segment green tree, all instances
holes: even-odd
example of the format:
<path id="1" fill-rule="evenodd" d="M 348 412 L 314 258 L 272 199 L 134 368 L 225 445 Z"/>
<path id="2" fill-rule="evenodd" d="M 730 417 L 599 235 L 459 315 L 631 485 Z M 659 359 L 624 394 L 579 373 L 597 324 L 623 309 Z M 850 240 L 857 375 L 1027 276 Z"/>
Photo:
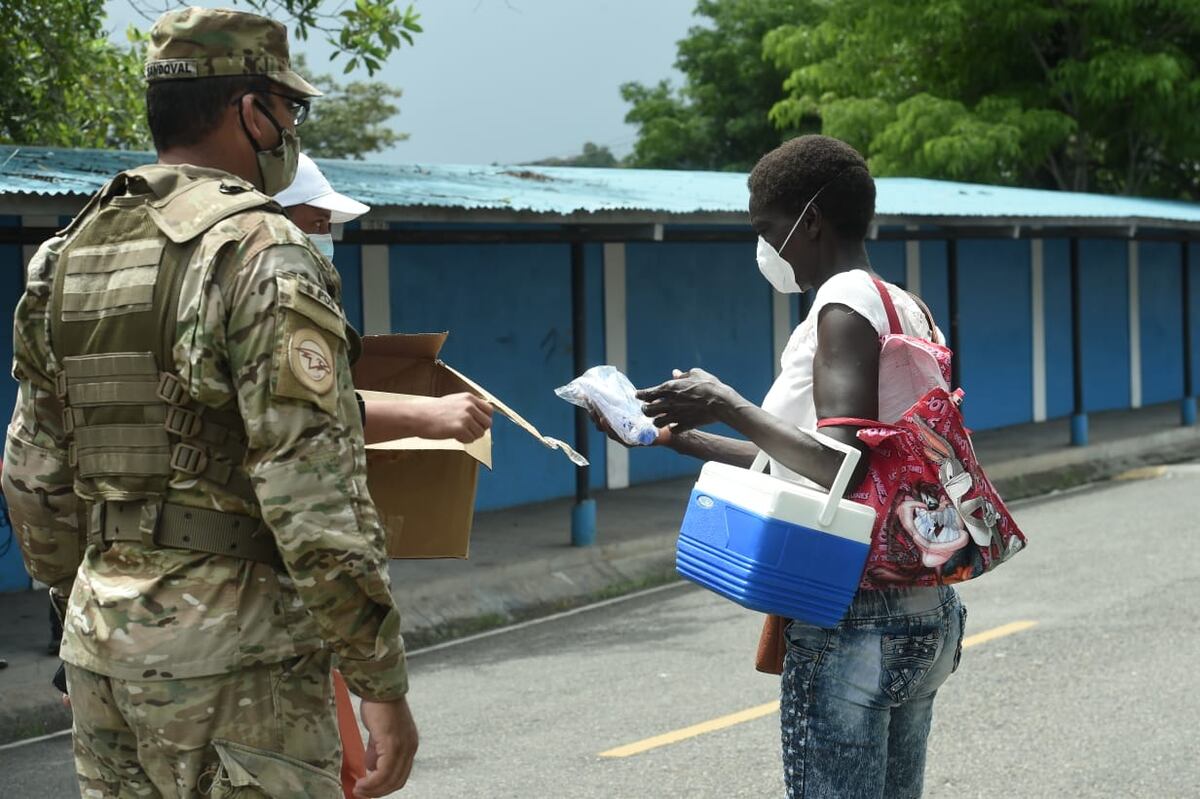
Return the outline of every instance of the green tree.
<path id="1" fill-rule="evenodd" d="M 611 168 L 621 165 L 618 160 L 607 146 L 586 142 L 578 155 L 560 158 L 552 157 L 532 162 L 528 165 L 547 166 L 590 167 Z"/>
<path id="2" fill-rule="evenodd" d="M 746 170 L 766 151 L 776 146 L 791 132 L 811 129 L 816 121 L 801 119 L 782 130 L 773 125 L 766 112 L 786 95 L 781 87 L 789 71 L 764 58 L 761 41 L 768 32 L 812 13 L 817 0 L 699 0 L 694 13 L 707 21 L 690 29 L 686 37 L 678 43 L 676 66 L 684 75 L 684 86 L 675 91 L 666 80 L 654 85 L 627 83 L 621 87 L 622 96 L 631 106 L 625 120 L 639 127 L 630 162 L 631 166 L 655 168 Z"/>
<path id="3" fill-rule="evenodd" d="M 313 102 L 310 117 L 299 131 L 304 151 L 314 157 L 363 159 L 364 154 L 384 150 L 408 138 L 408 134 L 395 131 L 386 123 L 398 113 L 398 108 L 392 101 L 401 98 L 402 90 L 377 81 L 355 81 L 342 85 L 329 75 L 309 76 L 304 56 L 296 56 L 296 67 L 325 94 Z"/>
<path id="4" fill-rule="evenodd" d="M 142 149 L 151 146 L 145 119 L 143 79 L 144 37 L 132 27 L 127 33 L 128 45 L 113 43 L 104 24 L 105 0 L 0 0 L 0 14 L 6 23 L 0 30 L 0 143 L 92 148 Z M 372 75 L 389 55 L 421 29 L 411 5 L 401 12 L 391 0 L 357 0 L 350 8 L 331 14 L 320 11 L 318 0 L 241 0 L 251 9 L 293 22 L 296 37 L 303 40 L 313 32 L 322 32 L 335 48 L 335 57 L 346 57 L 346 72 L 360 65 Z M 324 141 L 346 156 L 388 146 L 401 138 L 381 124 L 396 112 L 389 102 L 399 94 L 379 83 L 355 82 L 337 89 L 323 116 L 329 126 L 339 117 L 356 126 L 342 135 L 326 134 Z M 154 4 L 148 0 L 128 0 L 138 10 L 150 16 L 175 5 Z M 372 102 L 380 107 L 369 113 Z"/>
<path id="5" fill-rule="evenodd" d="M 782 130 L 819 116 L 823 132 L 848 140 L 867 155 L 875 174 L 908 175 L 1067 189 L 1200 198 L 1200 3 L 1190 0 L 840 0 L 820 3 L 819 13 L 771 32 L 765 39 L 765 54 L 788 73 L 785 98 L 772 105 L 770 117 Z"/>
<path id="6" fill-rule="evenodd" d="M 142 78 L 143 47 L 135 31 L 130 32 L 131 43 L 123 48 L 110 41 L 103 26 L 104 0 L 0 0 L 0 17 L 7 21 L 0 29 L 0 142 L 23 144 L 41 144 L 68 147 L 145 147 L 149 141 L 145 120 Z"/>

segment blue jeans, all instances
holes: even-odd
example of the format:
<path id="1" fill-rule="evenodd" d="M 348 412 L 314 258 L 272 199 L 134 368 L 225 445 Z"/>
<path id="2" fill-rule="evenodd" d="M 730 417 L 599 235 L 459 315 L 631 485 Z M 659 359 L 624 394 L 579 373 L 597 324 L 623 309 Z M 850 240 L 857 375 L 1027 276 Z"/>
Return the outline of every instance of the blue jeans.
<path id="1" fill-rule="evenodd" d="M 781 706 L 783 758 L 787 796 L 792 799 L 908 799 L 922 794 L 926 747 L 935 693 L 959 663 L 966 611 L 950 586 L 858 592 L 841 624 L 830 630 L 792 620 L 786 629 L 787 649 L 782 677 Z"/>

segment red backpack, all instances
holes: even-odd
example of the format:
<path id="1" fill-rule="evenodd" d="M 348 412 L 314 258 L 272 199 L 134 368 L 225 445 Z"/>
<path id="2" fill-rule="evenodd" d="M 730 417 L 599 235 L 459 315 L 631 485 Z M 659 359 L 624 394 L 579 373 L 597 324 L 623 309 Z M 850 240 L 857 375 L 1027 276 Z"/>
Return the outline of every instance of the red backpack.
<path id="1" fill-rule="evenodd" d="M 850 418 L 821 419 L 819 427 L 850 425 L 860 427 L 858 438 L 870 446 L 868 475 L 847 498 L 876 510 L 870 550 L 860 586 L 869 589 L 950 584 L 972 579 L 1002 563 L 1025 546 L 1026 539 L 980 466 L 959 408 L 964 392 L 932 387 L 892 423 Z M 886 311 L 892 333 L 881 338 L 881 352 L 914 352 L 913 362 L 926 361 L 932 355 L 941 369 L 945 385 L 949 385 L 950 351 L 945 347 L 904 334 L 892 300 L 881 281 L 875 280 Z"/>

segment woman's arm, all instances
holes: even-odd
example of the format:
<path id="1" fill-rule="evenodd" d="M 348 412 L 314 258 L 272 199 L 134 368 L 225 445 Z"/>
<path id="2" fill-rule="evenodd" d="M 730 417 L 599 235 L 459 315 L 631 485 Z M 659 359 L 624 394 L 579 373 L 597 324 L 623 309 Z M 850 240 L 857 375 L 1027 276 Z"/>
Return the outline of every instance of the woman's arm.
<path id="1" fill-rule="evenodd" d="M 708 461 L 715 461 L 745 468 L 752 464 L 760 448 L 753 442 L 695 430 L 670 431 L 664 440 L 660 438 L 660 443 L 679 453 Z"/>
<path id="2" fill-rule="evenodd" d="M 693 370 L 657 387 L 639 392 L 639 397 L 647 401 L 645 410 L 659 426 L 678 425 L 687 430 L 705 424 L 722 421 L 750 439 L 750 449 L 761 448 L 782 465 L 826 487 L 831 486 L 844 455 L 823 445 L 815 438 L 762 409 L 704 371 Z M 879 337 L 872 324 L 845 306 L 834 304 L 823 307 L 818 324 L 818 346 L 814 361 L 814 400 L 818 418 L 845 417 L 875 419 L 878 412 Z M 865 452 L 867 446 L 858 440 L 855 426 L 825 427 L 822 433 Z M 866 458 L 860 460 L 849 486 L 857 486 L 867 472 Z M 706 452 L 719 445 L 699 437 L 696 448 Z M 691 432 L 679 435 L 709 436 Z"/>

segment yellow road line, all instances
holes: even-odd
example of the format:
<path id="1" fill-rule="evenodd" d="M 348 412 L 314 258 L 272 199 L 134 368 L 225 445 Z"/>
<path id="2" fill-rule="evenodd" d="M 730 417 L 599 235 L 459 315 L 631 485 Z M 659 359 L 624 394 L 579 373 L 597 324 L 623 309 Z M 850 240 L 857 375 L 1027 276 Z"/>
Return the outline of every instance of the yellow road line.
<path id="1" fill-rule="evenodd" d="M 776 700 L 771 702 L 674 731 L 600 753 L 599 757 L 627 757 L 694 737 L 766 716 L 778 712 L 780 703 Z"/>
<path id="2" fill-rule="evenodd" d="M 993 640 L 1020 632 L 1036 626 L 1037 621 L 1018 621 L 1007 624 L 964 638 L 962 644 L 964 648 L 986 643 Z"/>
<path id="3" fill-rule="evenodd" d="M 620 758 L 631 756 L 767 716 L 778 712 L 780 704 L 777 700 L 663 734 L 601 752 L 599 757 Z M 965 649 L 1026 630 L 1036 625 L 1037 621 L 1016 621 L 962 639 Z"/>

